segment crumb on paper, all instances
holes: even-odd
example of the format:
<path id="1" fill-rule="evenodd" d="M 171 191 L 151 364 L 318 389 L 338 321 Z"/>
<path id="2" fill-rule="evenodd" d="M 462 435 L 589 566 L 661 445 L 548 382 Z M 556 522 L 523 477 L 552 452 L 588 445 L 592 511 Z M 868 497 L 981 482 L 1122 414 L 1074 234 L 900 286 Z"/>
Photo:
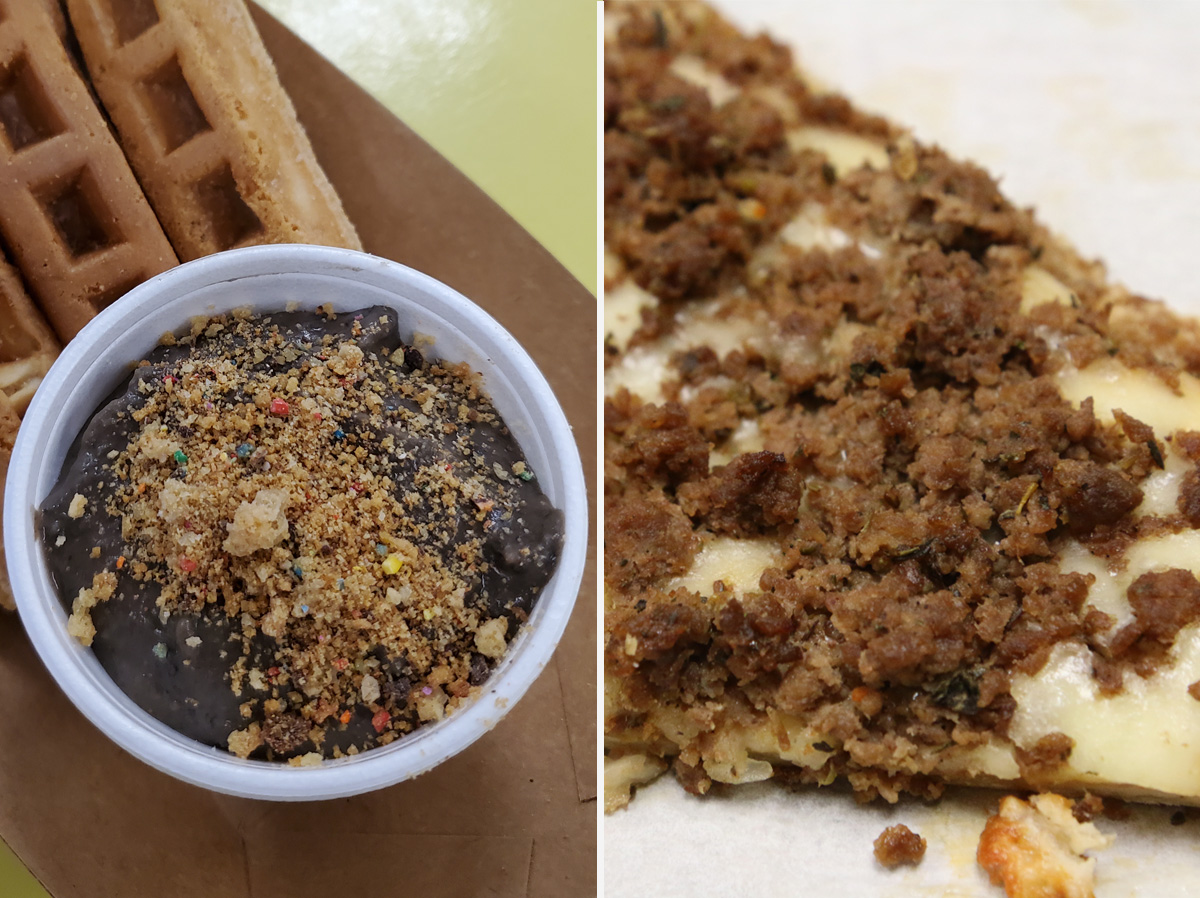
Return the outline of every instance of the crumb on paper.
<path id="1" fill-rule="evenodd" d="M 68 508 L 68 517 L 75 519 L 81 518 L 85 512 L 87 504 L 87 499 L 82 494 L 76 493 L 72 499 Z"/>
<path id="2" fill-rule="evenodd" d="M 874 841 L 874 857 L 884 868 L 893 869 L 900 866 L 917 866 L 923 858 L 927 847 L 926 840 L 903 824 L 896 824 L 885 829 Z"/>
<path id="3" fill-rule="evenodd" d="M 1046 895 L 1061 898 L 1094 898 L 1093 890 L 1095 859 L 1083 856 L 1085 852 L 1103 848 L 1113 843 L 1112 837 L 1101 833 L 1093 823 L 1080 823 L 1074 816 L 1071 801 L 1057 794 L 1039 794 L 1026 802 L 1013 796 L 1002 798 L 999 811 L 988 819 L 980 839 L 977 855 L 978 864 L 987 872 L 992 883 L 1003 887 L 1008 898 L 1039 898 Z"/>

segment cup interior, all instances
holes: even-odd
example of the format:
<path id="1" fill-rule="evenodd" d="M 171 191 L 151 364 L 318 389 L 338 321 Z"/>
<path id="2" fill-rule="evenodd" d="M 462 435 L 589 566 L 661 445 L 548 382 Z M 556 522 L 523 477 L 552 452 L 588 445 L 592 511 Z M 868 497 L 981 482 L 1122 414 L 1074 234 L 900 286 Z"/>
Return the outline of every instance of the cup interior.
<path id="1" fill-rule="evenodd" d="M 445 285 L 396 263 L 347 250 L 290 245 L 249 248 L 208 257 L 169 271 L 136 288 L 93 320 L 64 350 L 33 399 L 18 436 L 9 471 L 4 510 L 5 545 L 14 595 L 35 649 L 70 699 L 91 721 L 126 750 L 164 772 L 209 789 L 245 797 L 296 800 L 340 797 L 368 791 L 416 776 L 461 751 L 497 723 L 549 661 L 573 608 L 586 556 L 587 503 L 581 464 L 568 423 L 543 376 L 514 338 L 481 309 Z M 466 363 L 481 373 L 488 394 L 515 437 L 549 500 L 564 515 L 564 540 L 558 566 L 524 625 L 476 699 L 441 721 L 425 725 L 389 745 L 308 768 L 241 758 L 182 736 L 146 713 L 117 688 L 91 652 L 67 634 L 65 613 L 43 558 L 36 510 L 59 477 L 68 449 L 96 408 L 166 334 L 186 329 L 193 318 L 248 308 L 258 313 L 327 305 L 340 313 L 378 304 L 395 309 L 404 341 L 418 335 L 428 343 L 428 356 Z"/>

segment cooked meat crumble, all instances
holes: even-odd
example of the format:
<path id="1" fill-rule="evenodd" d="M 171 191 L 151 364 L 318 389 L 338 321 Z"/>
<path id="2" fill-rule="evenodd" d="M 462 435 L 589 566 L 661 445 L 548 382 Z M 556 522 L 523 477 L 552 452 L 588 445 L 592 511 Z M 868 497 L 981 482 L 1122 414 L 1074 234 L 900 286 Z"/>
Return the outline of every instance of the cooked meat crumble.
<path id="1" fill-rule="evenodd" d="M 605 650 L 610 758 L 639 753 L 668 757 L 688 791 L 771 776 L 820 784 L 844 774 L 862 797 L 941 794 L 948 756 L 996 741 L 1010 746 L 1022 777 L 1034 779 L 1068 762 L 1074 740 L 1056 732 L 1027 747 L 1009 744 L 1014 678 L 1035 676 L 1064 642 L 1086 647 L 1101 690 L 1113 695 L 1129 671 L 1145 676 L 1165 662 L 1177 632 L 1200 618 L 1200 581 L 1182 567 L 1143 573 L 1128 588 L 1129 620 L 1088 599 L 1096 574 L 1062 559 L 1066 548 L 1118 570 L 1130 545 L 1193 528 L 1200 515 L 1199 433 L 1156 431 L 1136 407 L 1108 409 L 1063 388 L 1070 376 L 1096 362 L 1139 372 L 1179 396 L 1181 371 L 1200 375 L 1200 329 L 1151 302 L 1106 284 L 1100 265 L 1082 261 L 1024 210 L 1009 204 L 987 173 L 809 86 L 794 70 L 790 51 L 765 37 L 744 38 L 700 4 L 621 4 L 604 60 L 606 292 L 614 315 L 605 340 Z M 1150 506 L 1147 485 L 1167 465 L 1186 465 L 1174 504 Z M 796 720 L 821 741 L 797 745 Z M 735 571 L 749 552 L 749 576 Z"/>

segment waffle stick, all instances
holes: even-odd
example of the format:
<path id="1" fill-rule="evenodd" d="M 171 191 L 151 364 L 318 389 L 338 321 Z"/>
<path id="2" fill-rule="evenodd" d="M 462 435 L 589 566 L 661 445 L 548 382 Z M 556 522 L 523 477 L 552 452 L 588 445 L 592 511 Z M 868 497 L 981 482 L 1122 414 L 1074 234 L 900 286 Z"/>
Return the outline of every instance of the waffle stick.
<path id="1" fill-rule="evenodd" d="M 20 422 L 16 409 L 6 395 L 0 392 L 0 497 L 2 497 L 10 459 Z M 7 572 L 7 566 L 3 543 L 3 534 L 2 517 L 0 517 L 0 608 L 14 610 L 15 604 Z"/>
<path id="2" fill-rule="evenodd" d="M 361 244 L 316 157 L 242 0 L 67 0 L 67 10 L 90 77 L 116 129 L 130 161 L 182 261 L 236 247 L 268 243 L 317 243 L 361 249 Z"/>
<path id="3" fill-rule="evenodd" d="M 23 414 L 42 379 L 57 356 L 60 347 L 50 327 L 27 294 L 16 271 L 0 255 L 0 390 L 12 404 L 19 414 Z"/>
<path id="4" fill-rule="evenodd" d="M 96 313 L 138 283 L 177 264 L 174 252 L 84 81 L 71 60 L 46 5 L 25 0 L 0 0 L 0 230 L 31 293 L 63 341 L 71 339 Z"/>

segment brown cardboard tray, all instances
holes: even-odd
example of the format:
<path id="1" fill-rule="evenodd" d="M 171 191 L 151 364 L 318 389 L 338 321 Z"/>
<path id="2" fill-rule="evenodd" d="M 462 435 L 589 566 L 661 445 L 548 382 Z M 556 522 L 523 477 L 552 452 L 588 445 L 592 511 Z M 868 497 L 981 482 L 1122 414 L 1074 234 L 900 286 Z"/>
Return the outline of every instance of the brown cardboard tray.
<path id="1" fill-rule="evenodd" d="M 175 781 L 125 754 L 84 720 L 50 679 L 12 614 L 0 618 L 0 834 L 55 898 L 187 898 L 299 898 L 331 895 L 584 896 L 596 891 L 595 533 L 575 613 L 552 663 L 503 722 L 464 753 L 416 780 L 349 800 L 277 805 L 221 796 Z M 389 112 L 275 20 L 256 8 L 255 18 L 317 152 L 369 252 L 405 263 L 449 284 L 485 308 L 526 347 L 553 387 L 573 427 L 595 503 L 595 298 L 486 195 Z"/>

